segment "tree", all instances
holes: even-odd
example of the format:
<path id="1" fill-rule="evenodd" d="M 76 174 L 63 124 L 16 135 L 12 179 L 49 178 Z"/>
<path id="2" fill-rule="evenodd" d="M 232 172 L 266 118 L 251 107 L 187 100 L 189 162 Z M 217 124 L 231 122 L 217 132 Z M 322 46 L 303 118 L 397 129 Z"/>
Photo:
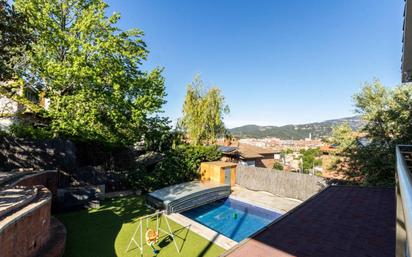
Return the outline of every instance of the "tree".
<path id="1" fill-rule="evenodd" d="M 287 149 L 282 149 L 281 153 L 285 154 L 283 155 L 292 154 L 293 152 L 294 151 L 290 148 L 285 148 Z"/>
<path id="2" fill-rule="evenodd" d="M 195 179 L 199 179 L 200 175 L 199 169 L 201 162 L 208 161 L 215 161 L 221 159 L 222 153 L 217 148 L 216 146 L 198 146 L 185 144 L 181 144 L 173 148 L 169 149 L 164 152 L 164 158 L 152 168 L 146 167 L 138 167 L 130 172 L 128 172 L 127 179 L 131 186 L 137 189 L 147 191 L 152 191 L 156 189 L 171 185 L 194 180 Z"/>
<path id="3" fill-rule="evenodd" d="M 30 64 L 27 68 L 25 83 L 39 87 L 52 102 L 46 116 L 50 119 L 50 128 L 55 136 L 68 136 L 72 138 L 101 141 L 114 144 L 131 144 L 142 139 L 148 120 L 152 119 L 164 103 L 165 90 L 162 69 L 156 68 L 150 72 L 145 72 L 140 69 L 141 64 L 147 57 L 148 51 L 142 38 L 143 32 L 137 29 L 123 31 L 115 26 L 121 16 L 115 13 L 108 17 L 106 15 L 107 4 L 101 0 L 15 0 L 16 9 L 26 16 L 31 27 L 31 33 L 38 36 L 28 56 Z"/>
<path id="4" fill-rule="evenodd" d="M 302 155 L 303 168 L 303 172 L 305 173 L 309 173 L 309 170 L 312 170 L 314 166 L 317 166 L 322 164 L 322 162 L 319 158 L 320 156 L 320 152 L 318 148 L 310 148 L 312 149 L 303 150 L 305 149 L 300 150 L 300 154 Z"/>
<path id="5" fill-rule="evenodd" d="M 213 87 L 207 90 L 204 89 L 204 84 L 199 75 L 195 77 L 192 83 L 188 85 L 185 99 L 183 107 L 183 116 L 180 122 L 181 127 L 184 129 L 192 143 L 196 145 L 203 143 L 207 143 L 216 141 L 217 137 L 224 134 L 226 131 L 223 121 L 223 116 L 229 113 L 229 109 L 227 105 L 224 104 L 224 99 L 219 88 Z"/>
<path id="6" fill-rule="evenodd" d="M 146 150 L 151 151 L 164 152 L 176 147 L 176 146 L 184 144 L 184 137 L 181 132 L 177 130 L 173 130 L 168 124 L 169 122 L 168 118 L 162 117 L 156 117 L 158 118 L 153 118 L 149 120 L 145 126 L 145 130 L 146 132 L 143 139 L 144 145 Z"/>
<path id="7" fill-rule="evenodd" d="M 276 161 L 275 161 L 273 165 L 272 169 L 279 170 L 283 170 L 283 165 L 280 163 Z"/>
<path id="8" fill-rule="evenodd" d="M 26 18 L 23 14 L 18 12 L 5 0 L 0 0 L 0 95 L 5 96 L 23 105 L 28 105 L 29 109 L 36 109 L 36 106 L 27 101 L 17 93 L 22 87 L 19 78 L 22 74 L 26 63 L 25 53 L 30 48 L 30 44 L 34 38 L 30 32 Z M 11 106 L 4 105 L 0 111 L 0 117 L 9 116 Z"/>
<path id="9" fill-rule="evenodd" d="M 0 0 L 0 82 L 5 82 L 16 78 L 17 72 L 15 71 L 20 71 L 24 62 L 24 53 L 30 47 L 30 43 L 33 39 L 33 35 L 29 33 L 28 23 L 26 22 L 26 18 L 23 14 L 16 12 L 16 10 L 8 4 L 7 0 Z"/>
<path id="10" fill-rule="evenodd" d="M 347 153 L 350 157 L 350 167 L 364 177 L 364 183 L 373 185 L 390 184 L 394 184 L 395 158 L 395 146 L 398 144 L 412 144 L 412 84 L 403 84 L 393 89 L 389 89 L 384 87 L 379 80 L 375 80 L 371 83 L 366 83 L 360 92 L 354 96 L 356 110 L 362 117 L 366 123 L 362 131 L 366 134 L 369 140 L 368 144 L 364 145 L 358 144 L 354 148 L 348 149 Z"/>
<path id="11" fill-rule="evenodd" d="M 353 147 L 356 139 L 354 132 L 351 127 L 350 127 L 348 122 L 343 122 L 345 123 L 339 124 L 337 125 L 332 128 L 332 135 L 330 140 L 329 140 L 331 144 L 335 145 L 337 150 L 337 154 L 341 154 L 343 153 L 351 147 Z"/>

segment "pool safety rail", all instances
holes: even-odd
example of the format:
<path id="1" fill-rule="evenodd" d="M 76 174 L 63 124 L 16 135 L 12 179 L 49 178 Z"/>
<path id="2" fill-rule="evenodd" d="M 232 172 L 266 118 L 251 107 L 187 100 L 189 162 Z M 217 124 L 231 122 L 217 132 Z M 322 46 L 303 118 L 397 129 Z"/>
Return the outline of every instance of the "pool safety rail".
<path id="1" fill-rule="evenodd" d="M 411 174 L 412 166 L 412 145 L 398 145 L 396 148 L 396 182 L 397 204 L 397 228 L 396 239 L 397 243 L 396 248 L 396 257 L 410 256 L 412 248 L 412 172 Z"/>
<path id="2" fill-rule="evenodd" d="M 174 213 L 178 213 L 221 199 L 226 198 L 230 195 L 231 189 L 230 185 L 217 183 L 209 181 L 192 181 L 163 188 L 155 191 L 148 194 L 146 201 L 152 207 L 158 210 L 164 210 L 167 214 Z"/>

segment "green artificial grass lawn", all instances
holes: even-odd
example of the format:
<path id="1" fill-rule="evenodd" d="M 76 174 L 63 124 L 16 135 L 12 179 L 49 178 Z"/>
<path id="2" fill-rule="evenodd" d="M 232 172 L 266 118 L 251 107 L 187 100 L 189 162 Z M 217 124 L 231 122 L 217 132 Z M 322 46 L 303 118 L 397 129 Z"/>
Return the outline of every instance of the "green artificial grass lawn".
<path id="1" fill-rule="evenodd" d="M 133 196 L 106 201 L 97 209 L 84 210 L 80 211 L 61 214 L 56 217 L 66 225 L 67 233 L 66 248 L 64 257 L 90 257 L 131 256 L 140 256 L 140 251 L 134 244 L 127 253 L 126 249 L 135 230 L 138 224 L 138 218 L 153 212 L 144 205 L 144 197 L 139 197 Z M 160 232 L 158 241 L 155 247 L 160 251 L 157 256 L 171 257 L 178 256 L 184 257 L 209 256 L 218 256 L 225 250 L 200 236 L 190 231 L 189 229 L 169 220 L 172 231 L 176 234 L 175 238 L 177 245 L 180 250 L 180 255 L 176 250 L 175 246 L 171 238 L 164 233 Z M 144 256 L 154 256 L 153 251 L 148 245 L 144 243 Z M 164 218 L 161 218 L 161 227 L 167 231 L 167 226 Z M 149 220 L 149 228 L 155 230 L 155 220 Z M 140 232 L 138 232 L 136 238 L 140 244 Z M 145 237 L 146 230 L 146 224 L 144 224 L 143 237 Z"/>

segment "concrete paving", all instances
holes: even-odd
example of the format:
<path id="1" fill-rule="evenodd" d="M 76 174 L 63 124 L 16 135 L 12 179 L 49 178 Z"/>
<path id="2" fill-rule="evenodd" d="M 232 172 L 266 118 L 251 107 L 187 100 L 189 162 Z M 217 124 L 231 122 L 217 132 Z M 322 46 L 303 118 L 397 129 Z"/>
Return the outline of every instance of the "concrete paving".
<path id="1" fill-rule="evenodd" d="M 263 191 L 253 191 L 237 185 L 232 187 L 232 192 L 230 196 L 233 199 L 242 201 L 247 203 L 274 211 L 278 213 L 283 214 L 289 211 L 302 203 L 302 201 L 297 199 L 288 198 L 276 195 Z"/>

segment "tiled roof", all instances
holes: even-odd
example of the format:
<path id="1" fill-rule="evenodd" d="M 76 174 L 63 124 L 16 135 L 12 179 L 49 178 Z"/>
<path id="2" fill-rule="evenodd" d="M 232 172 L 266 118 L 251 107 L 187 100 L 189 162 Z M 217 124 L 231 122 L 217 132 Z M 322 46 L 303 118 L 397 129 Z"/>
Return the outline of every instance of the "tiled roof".
<path id="1" fill-rule="evenodd" d="M 263 158 L 265 154 L 274 154 L 275 152 L 273 150 L 248 144 L 240 144 L 239 147 L 239 151 L 242 158 L 246 159 L 250 159 Z"/>
<path id="2" fill-rule="evenodd" d="M 263 156 L 259 154 L 253 152 L 243 151 L 245 152 L 240 152 L 240 158 L 243 159 L 259 159 L 263 158 Z"/>
<path id="3" fill-rule="evenodd" d="M 274 154 L 276 151 L 266 148 L 256 146 L 248 144 L 244 144 L 242 142 L 239 146 L 239 150 L 242 151 L 249 152 L 253 152 L 259 154 Z"/>
<path id="4" fill-rule="evenodd" d="M 225 146 L 219 146 L 218 149 L 220 151 L 223 153 L 231 153 L 238 150 L 238 148 L 237 147 Z"/>
<path id="5" fill-rule="evenodd" d="M 223 256 L 236 257 L 246 256 L 251 257 L 258 257 L 269 256 L 273 257 L 290 256 L 307 257 L 311 256 L 322 257 L 337 257 L 341 256 L 360 257 L 372 256 L 377 257 L 383 256 L 388 257 L 395 256 L 395 227 L 396 215 L 395 192 L 394 188 L 363 187 L 347 186 L 331 186 L 299 206 L 250 239 L 241 243 Z"/>

